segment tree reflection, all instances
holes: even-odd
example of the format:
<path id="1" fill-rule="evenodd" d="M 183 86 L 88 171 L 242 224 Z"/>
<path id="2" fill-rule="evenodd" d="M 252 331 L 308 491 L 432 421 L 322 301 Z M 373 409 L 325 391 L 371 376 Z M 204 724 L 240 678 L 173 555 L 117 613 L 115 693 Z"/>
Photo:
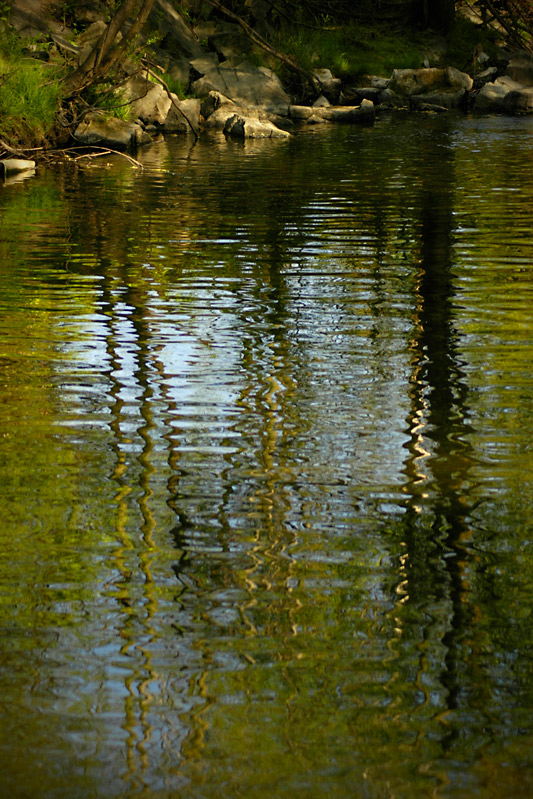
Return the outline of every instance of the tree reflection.
<path id="1" fill-rule="evenodd" d="M 470 595 L 469 574 L 471 555 L 468 545 L 471 535 L 469 519 L 472 508 L 469 489 L 471 484 L 469 473 L 473 464 L 473 451 L 468 439 L 469 425 L 468 391 L 458 351 L 458 337 L 454 327 L 456 296 L 454 286 L 452 253 L 454 193 L 455 183 L 453 153 L 447 144 L 445 131 L 441 140 L 429 142 L 431 147 L 442 146 L 438 171 L 424 171 L 420 194 L 420 261 L 415 292 L 415 309 L 413 334 L 410 344 L 412 374 L 409 391 L 411 408 L 408 420 L 409 439 L 405 471 L 406 515 L 402 528 L 405 538 L 405 556 L 402 560 L 406 610 L 413 609 L 427 619 L 424 636 L 436 649 L 433 657 L 420 659 L 420 669 L 435 670 L 439 656 L 443 659 L 440 677 L 447 694 L 437 701 L 452 710 L 458 707 L 460 691 L 464 691 L 465 652 L 462 643 L 472 620 L 468 618 Z M 428 152 L 420 155 L 421 164 L 432 165 L 432 155 Z M 458 733 L 451 728 L 450 739 L 443 739 L 444 751 L 451 745 L 451 737 Z M 437 674 L 433 673 L 427 680 L 430 685 Z M 442 643 L 444 647 L 443 655 L 437 655 Z"/>

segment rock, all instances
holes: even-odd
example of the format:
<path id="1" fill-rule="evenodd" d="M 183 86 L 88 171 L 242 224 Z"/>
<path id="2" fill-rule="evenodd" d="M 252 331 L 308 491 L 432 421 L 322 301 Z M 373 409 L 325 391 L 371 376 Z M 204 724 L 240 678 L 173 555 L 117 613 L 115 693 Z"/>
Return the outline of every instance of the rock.
<path id="1" fill-rule="evenodd" d="M 237 58 L 241 61 L 243 56 L 250 51 L 250 41 L 237 25 L 227 25 L 224 30 L 219 30 L 208 37 L 208 44 L 210 49 L 216 53 L 221 61 L 233 58 Z"/>
<path id="2" fill-rule="evenodd" d="M 84 63 L 92 52 L 94 48 L 100 41 L 103 34 L 107 27 L 106 23 L 102 20 L 98 20 L 89 26 L 78 39 L 79 54 L 78 61 L 80 65 Z M 120 31 L 117 38 L 121 37 Z"/>
<path id="3" fill-rule="evenodd" d="M 74 133 L 74 138 L 80 143 L 90 146 L 94 145 L 117 150 L 134 150 L 139 146 L 152 141 L 150 136 L 138 124 L 124 121 L 114 118 L 106 118 L 100 114 L 94 112 L 87 114 L 83 122 L 79 124 Z"/>
<path id="4" fill-rule="evenodd" d="M 496 82 L 487 82 L 481 89 L 477 95 L 474 101 L 473 107 L 476 112 L 495 113 L 504 113 L 505 108 L 504 103 L 504 99 L 510 90 L 506 85 Z"/>
<path id="5" fill-rule="evenodd" d="M 192 69 L 196 80 L 200 77 L 204 76 L 212 70 L 217 70 L 219 65 L 219 59 L 216 53 L 204 53 L 204 54 L 189 61 L 190 66 Z"/>
<path id="6" fill-rule="evenodd" d="M 193 133 L 198 136 L 200 129 L 200 122 L 201 104 L 199 99 L 193 98 L 181 100 L 175 94 L 171 94 L 172 103 L 165 121 L 162 127 L 163 132 L 168 133 L 182 133 L 184 134 Z"/>
<path id="7" fill-rule="evenodd" d="M 531 113 L 531 95 L 533 87 L 526 87 L 506 76 L 502 76 L 491 83 L 486 83 L 479 92 L 475 99 L 473 108 L 475 112 L 516 114 Z"/>
<path id="8" fill-rule="evenodd" d="M 381 94 L 383 90 L 377 87 L 351 87 L 341 94 L 341 98 L 340 99 L 342 104 L 359 104 L 364 99 L 369 100 L 375 103 L 379 103 Z"/>
<path id="9" fill-rule="evenodd" d="M 379 76 L 368 75 L 362 77 L 360 81 L 360 87 L 376 88 L 382 91 L 388 88 L 391 81 L 392 80 L 388 78 L 384 78 Z"/>
<path id="10" fill-rule="evenodd" d="M 390 92 L 384 100 L 385 91 L 380 95 L 380 99 L 393 105 L 399 105 L 395 97 L 408 98 L 410 102 L 414 97 L 419 98 L 418 104 L 423 103 L 450 108 L 455 108 L 461 105 L 468 91 L 472 90 L 473 82 L 470 76 L 452 67 L 442 68 L 407 69 L 394 70 L 390 84 L 386 92 Z"/>
<path id="11" fill-rule="evenodd" d="M 437 113 L 445 112 L 449 109 L 447 107 L 431 103 L 421 101 L 419 97 L 411 98 L 411 109 L 422 112 Z"/>
<path id="12" fill-rule="evenodd" d="M 192 90 L 200 97 L 208 95 L 210 91 L 215 91 L 232 100 L 239 105 L 248 106 L 257 106 L 269 111 L 287 114 L 290 100 L 279 79 L 271 70 L 263 67 L 257 68 L 252 66 L 247 62 L 243 62 L 235 66 L 223 63 L 209 70 L 199 79 L 192 84 Z M 196 61 L 192 64 L 196 69 Z"/>
<path id="13" fill-rule="evenodd" d="M 231 100 L 218 92 L 211 91 L 201 104 L 200 112 L 206 121 L 205 125 L 207 129 L 223 130 L 228 119 L 239 111 L 239 107 Z"/>
<path id="14" fill-rule="evenodd" d="M 506 74 L 513 80 L 525 87 L 533 87 L 533 56 L 529 54 L 524 54 L 510 59 L 507 67 Z"/>
<path id="15" fill-rule="evenodd" d="M 366 123 L 373 122 L 375 118 L 375 108 L 373 103 L 368 100 L 363 100 L 359 106 L 332 106 L 328 108 L 319 108 L 313 109 L 313 115 L 326 121 L 346 123 Z"/>
<path id="16" fill-rule="evenodd" d="M 291 134 L 286 131 L 280 129 L 267 120 L 261 120 L 256 117 L 245 117 L 238 113 L 236 113 L 227 118 L 223 131 L 227 135 L 238 138 L 250 139 L 255 138 L 289 138 Z"/>
<path id="17" fill-rule="evenodd" d="M 312 106 L 313 108 L 328 107 L 332 104 L 330 102 L 324 95 L 320 95 L 315 101 Z"/>
<path id="18" fill-rule="evenodd" d="M 519 90 L 511 90 L 505 97 L 503 101 L 505 112 L 512 115 L 533 114 L 533 87 L 525 87 Z"/>
<path id="19" fill-rule="evenodd" d="M 167 91 L 162 85 L 154 82 L 140 75 L 136 75 L 128 80 L 122 90 L 125 102 L 131 102 L 132 114 L 146 125 L 161 125 L 165 123 L 172 104 L 172 100 Z"/>
<path id="20" fill-rule="evenodd" d="M 314 113 L 314 107 L 306 106 L 295 105 L 291 105 L 289 108 L 289 116 L 293 119 L 299 121 L 304 121 L 309 119 Z"/>
<path id="21" fill-rule="evenodd" d="M 10 24 L 24 38 L 34 39 L 35 38 L 51 32 L 67 34 L 71 31 L 61 31 L 61 26 L 52 19 L 51 8 L 54 4 L 53 0 L 13 0 L 13 3 L 7 3 L 8 8 L 7 10 Z"/>
<path id="22" fill-rule="evenodd" d="M 18 159 L 13 158 L 9 159 L 0 160 L 0 176 L 5 177 L 10 174 L 18 173 L 27 171 L 34 170 L 36 165 L 34 160 Z"/>
<path id="23" fill-rule="evenodd" d="M 319 82 L 322 95 L 326 97 L 330 103 L 334 104 L 338 102 L 342 86 L 342 81 L 334 76 L 329 69 L 315 69 L 312 74 Z"/>
<path id="24" fill-rule="evenodd" d="M 157 32 L 161 39 L 160 46 L 165 49 L 173 55 L 183 55 L 190 59 L 201 55 L 202 51 L 199 41 L 169 0 L 156 0 L 149 19 L 153 29 Z"/>
<path id="25" fill-rule="evenodd" d="M 498 71 L 496 67 L 490 67 L 477 74 L 474 78 L 474 89 L 477 90 L 481 89 L 486 83 L 490 82 L 495 79 Z"/>
<path id="26" fill-rule="evenodd" d="M 396 94 L 405 96 L 422 95 L 430 93 L 440 93 L 446 91 L 456 92 L 461 90 L 466 91 L 472 90 L 473 82 L 470 76 L 452 67 L 445 68 L 403 69 L 394 70 L 392 78 L 388 88 Z"/>
<path id="27" fill-rule="evenodd" d="M 375 116 L 375 109 L 374 105 L 371 101 L 363 100 L 361 104 L 357 106 L 344 106 L 322 105 L 307 106 L 293 105 L 289 106 L 289 115 L 291 119 L 300 122 L 304 122 L 315 124 L 320 121 L 324 122 L 327 121 L 344 122 L 348 123 L 373 121 Z"/>

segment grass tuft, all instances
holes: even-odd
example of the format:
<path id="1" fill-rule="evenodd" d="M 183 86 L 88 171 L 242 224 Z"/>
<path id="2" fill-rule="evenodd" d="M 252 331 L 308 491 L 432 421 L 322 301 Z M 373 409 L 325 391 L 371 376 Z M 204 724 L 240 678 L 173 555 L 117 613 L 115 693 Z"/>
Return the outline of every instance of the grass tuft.
<path id="1" fill-rule="evenodd" d="M 4 31 L 0 39 L 0 135 L 19 144 L 39 144 L 53 132 L 61 94 L 61 88 L 59 67 L 33 59 L 25 55 L 21 45 L 14 36 Z"/>

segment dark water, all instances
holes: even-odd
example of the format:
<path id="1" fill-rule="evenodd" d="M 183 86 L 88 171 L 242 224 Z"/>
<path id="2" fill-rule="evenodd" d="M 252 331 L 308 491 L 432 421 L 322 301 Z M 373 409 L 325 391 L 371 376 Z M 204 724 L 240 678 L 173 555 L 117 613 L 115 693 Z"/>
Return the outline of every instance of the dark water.
<path id="1" fill-rule="evenodd" d="M 0 794 L 11 799 L 139 799 L 237 797 L 252 799 L 492 799 L 533 796 L 533 316 L 533 124 L 532 120 L 391 118 L 368 128 L 330 128 L 281 142 L 233 143 L 214 138 L 195 145 L 169 139 L 142 153 L 143 171 L 119 159 L 49 169 L 39 177 L 0 188 Z"/>

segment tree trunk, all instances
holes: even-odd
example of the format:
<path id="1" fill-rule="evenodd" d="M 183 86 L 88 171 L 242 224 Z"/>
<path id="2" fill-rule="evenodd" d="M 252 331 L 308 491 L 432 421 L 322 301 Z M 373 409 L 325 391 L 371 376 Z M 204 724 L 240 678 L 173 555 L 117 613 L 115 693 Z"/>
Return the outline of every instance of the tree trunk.
<path id="1" fill-rule="evenodd" d="M 73 93 L 103 76 L 124 57 L 128 49 L 139 33 L 147 19 L 153 7 L 155 0 L 124 0 L 113 15 L 99 43 L 84 62 L 66 78 L 65 83 L 67 90 Z M 134 22 L 118 43 L 117 37 L 125 23 L 130 17 L 134 17 Z"/>
<path id="2" fill-rule="evenodd" d="M 441 33 L 447 33 L 450 29 L 453 23 L 455 16 L 455 0 L 421 0 L 418 5 L 425 26 L 432 28 Z"/>

